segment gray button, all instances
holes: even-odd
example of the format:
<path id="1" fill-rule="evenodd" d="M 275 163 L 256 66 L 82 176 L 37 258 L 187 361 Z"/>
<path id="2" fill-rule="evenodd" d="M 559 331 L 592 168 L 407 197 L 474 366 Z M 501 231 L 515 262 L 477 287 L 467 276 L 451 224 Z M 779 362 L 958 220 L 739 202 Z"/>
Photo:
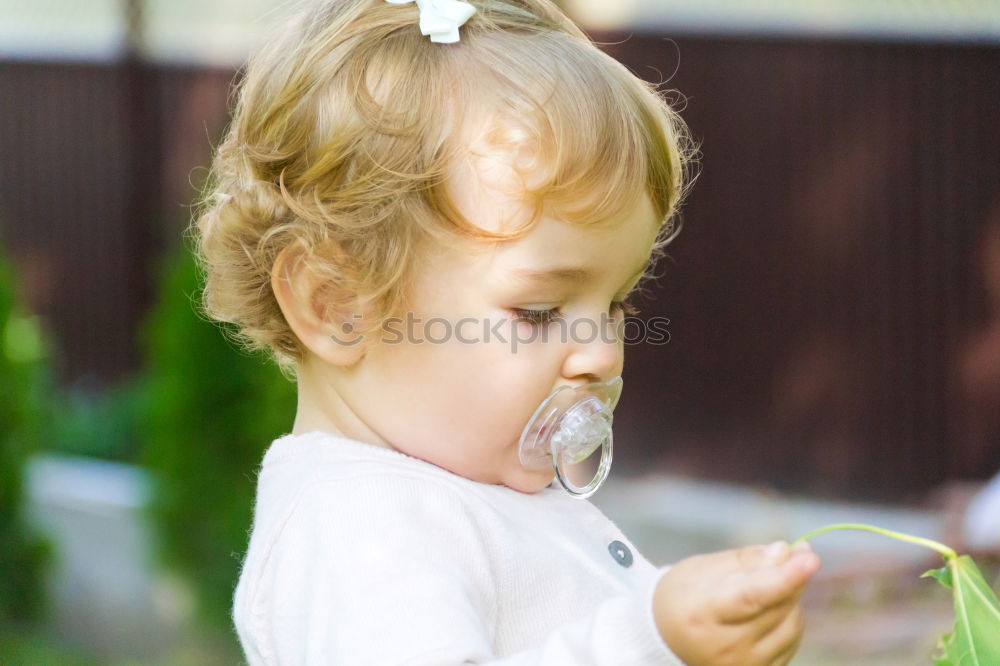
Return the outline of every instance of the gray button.
<path id="1" fill-rule="evenodd" d="M 633 557 L 629 548 L 623 543 L 621 541 L 615 540 L 609 544 L 608 549 L 611 554 L 618 563 L 624 567 L 629 567 L 633 562 Z"/>

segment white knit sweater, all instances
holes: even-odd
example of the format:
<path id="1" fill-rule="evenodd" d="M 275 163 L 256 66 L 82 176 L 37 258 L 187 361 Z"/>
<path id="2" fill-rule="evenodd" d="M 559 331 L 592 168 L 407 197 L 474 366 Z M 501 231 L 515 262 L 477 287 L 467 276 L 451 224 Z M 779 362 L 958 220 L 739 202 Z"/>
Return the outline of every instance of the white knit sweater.
<path id="1" fill-rule="evenodd" d="M 266 452 L 259 474 L 253 529 L 234 598 L 233 621 L 250 665 L 316 664 L 394 666 L 473 664 L 570 666 L 577 665 L 640 666 L 683 665 L 658 635 L 652 612 L 653 590 L 666 567 L 657 569 L 638 552 L 616 526 L 588 501 L 573 498 L 555 484 L 532 495 L 470 480 L 403 453 L 320 432 L 277 438 Z"/>

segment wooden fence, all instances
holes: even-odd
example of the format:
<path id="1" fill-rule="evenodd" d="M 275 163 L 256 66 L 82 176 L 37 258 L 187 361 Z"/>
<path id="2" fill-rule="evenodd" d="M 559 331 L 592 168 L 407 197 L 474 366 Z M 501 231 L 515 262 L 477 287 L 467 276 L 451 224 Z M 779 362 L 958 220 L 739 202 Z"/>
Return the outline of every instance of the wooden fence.
<path id="1" fill-rule="evenodd" d="M 643 316 L 670 318 L 670 343 L 628 347 L 625 392 L 618 414 L 618 464 L 633 471 L 659 469 L 843 496 L 888 499 L 915 497 L 948 478 L 985 478 L 1000 466 L 1000 48 L 981 46 L 638 35 L 599 35 L 609 51 L 643 77 L 667 82 L 686 96 L 683 114 L 702 147 L 701 175 L 684 210 L 684 229 L 663 266 L 655 298 L 639 304 Z M 149 305 L 156 258 L 177 243 L 210 150 L 225 124 L 228 91 L 234 72 L 152 65 L 135 60 L 102 64 L 0 62 L 0 231 L 16 261 L 23 293 L 56 334 L 62 381 L 103 386 L 134 372 L 139 361 L 134 338 L 137 323 Z"/>

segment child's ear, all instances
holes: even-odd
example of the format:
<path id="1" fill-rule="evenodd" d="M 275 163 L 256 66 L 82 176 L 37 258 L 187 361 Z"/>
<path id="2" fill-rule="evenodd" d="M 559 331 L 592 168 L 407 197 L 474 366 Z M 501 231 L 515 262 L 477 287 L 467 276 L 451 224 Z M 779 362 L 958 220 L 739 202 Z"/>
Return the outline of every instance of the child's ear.
<path id="1" fill-rule="evenodd" d="M 353 295 L 333 293 L 330 285 L 309 269 L 307 263 L 300 260 L 305 251 L 293 243 L 279 252 L 271 271 L 271 287 L 287 323 L 302 344 L 318 357 L 331 364 L 341 366 L 351 366 L 365 355 L 365 346 L 361 336 L 351 330 L 358 314 L 349 306 L 334 307 L 335 303 L 356 303 Z"/>

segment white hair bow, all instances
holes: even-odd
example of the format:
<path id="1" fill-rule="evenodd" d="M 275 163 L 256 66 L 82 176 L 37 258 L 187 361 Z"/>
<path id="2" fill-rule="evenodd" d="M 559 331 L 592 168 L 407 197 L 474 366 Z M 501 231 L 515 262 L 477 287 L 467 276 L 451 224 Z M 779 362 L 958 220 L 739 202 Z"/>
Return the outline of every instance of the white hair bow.
<path id="1" fill-rule="evenodd" d="M 459 41 L 459 27 L 465 23 L 476 12 L 476 8 L 467 2 L 459 0 L 415 0 L 419 10 L 420 14 L 419 25 L 421 33 L 425 36 L 429 35 L 432 42 L 439 43 L 453 43 Z M 393 4 L 408 4 L 414 0 L 386 0 Z"/>

